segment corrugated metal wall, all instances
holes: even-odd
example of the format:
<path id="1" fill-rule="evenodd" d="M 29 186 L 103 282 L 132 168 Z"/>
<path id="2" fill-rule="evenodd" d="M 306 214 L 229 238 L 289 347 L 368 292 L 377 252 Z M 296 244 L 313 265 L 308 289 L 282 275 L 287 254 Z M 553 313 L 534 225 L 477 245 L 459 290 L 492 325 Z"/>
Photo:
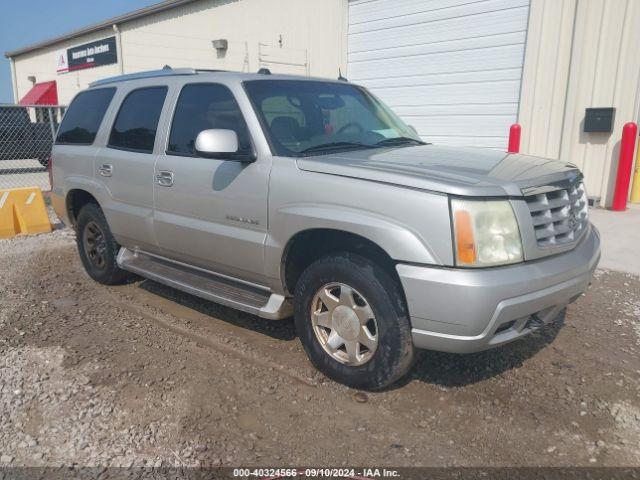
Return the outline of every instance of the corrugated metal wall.
<path id="1" fill-rule="evenodd" d="M 343 44 L 343 25 L 346 15 L 346 0 L 202 0 L 169 11 L 130 22 L 122 26 L 122 40 L 126 72 L 158 68 L 167 63 L 174 67 L 216 68 L 239 71 L 257 71 L 260 66 L 265 66 L 276 72 L 337 78 L 339 62 L 342 56 Z M 224 55 L 220 55 L 212 48 L 212 39 L 228 39 L 228 49 Z"/>
<path id="2" fill-rule="evenodd" d="M 523 125 L 522 151 L 535 155 L 552 158 L 559 158 L 560 152 L 565 104 L 571 57 L 576 0 L 532 0 L 523 77 L 519 122 Z"/>
<path id="3" fill-rule="evenodd" d="M 125 73 L 161 68 L 167 64 L 174 67 L 214 68 L 256 72 L 260 66 L 269 67 L 273 72 L 305 74 L 337 78 L 339 66 L 346 70 L 346 54 L 347 0 L 202 0 L 120 25 L 122 49 L 118 52 Z M 27 77 L 34 74 L 38 82 L 57 80 L 60 104 L 68 103 L 75 94 L 94 80 L 120 74 L 120 65 L 115 64 L 67 73 L 56 74 L 56 51 L 115 35 L 112 29 L 108 29 L 66 41 L 15 58 L 18 98 L 22 97 L 32 86 Z M 210 42 L 215 39 L 228 39 L 228 51 L 219 55 Z"/>
<path id="4" fill-rule="evenodd" d="M 523 152 L 571 161 L 583 170 L 589 195 L 600 196 L 606 205 L 610 204 L 616 172 L 622 126 L 628 121 L 637 121 L 639 109 L 640 61 L 640 2 L 636 0 L 532 0 L 530 22 L 523 81 L 520 121 L 523 126 Z M 586 107 L 616 107 L 616 119 L 613 134 L 582 132 Z"/>

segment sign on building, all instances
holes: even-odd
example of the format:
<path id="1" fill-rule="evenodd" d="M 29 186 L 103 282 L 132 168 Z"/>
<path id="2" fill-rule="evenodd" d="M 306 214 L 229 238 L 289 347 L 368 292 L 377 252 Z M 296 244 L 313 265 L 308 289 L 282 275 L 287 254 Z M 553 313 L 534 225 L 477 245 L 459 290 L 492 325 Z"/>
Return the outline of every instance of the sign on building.
<path id="1" fill-rule="evenodd" d="M 56 52 L 56 59 L 57 65 L 56 69 L 57 73 L 61 73 L 117 63 L 117 59 L 116 40 L 114 36 L 108 38 L 99 40 L 78 46 Z"/>
<path id="2" fill-rule="evenodd" d="M 59 75 L 59 73 L 67 72 L 69 70 L 68 65 L 67 50 L 58 50 L 56 53 L 56 60 L 57 62 L 56 67 L 56 71 Z"/>

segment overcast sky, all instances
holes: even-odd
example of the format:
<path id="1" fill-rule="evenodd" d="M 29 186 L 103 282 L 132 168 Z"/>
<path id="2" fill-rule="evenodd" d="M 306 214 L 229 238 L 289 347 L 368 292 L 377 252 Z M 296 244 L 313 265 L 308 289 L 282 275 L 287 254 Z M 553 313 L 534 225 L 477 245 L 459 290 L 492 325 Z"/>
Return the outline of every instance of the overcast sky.
<path id="1" fill-rule="evenodd" d="M 128 12 L 159 2 L 159 0 L 17 0 L 0 0 L 0 103 L 13 103 L 12 83 L 9 60 L 3 56 L 5 52 L 16 49 L 72 31 L 107 19 Z M 51 63 L 51 71 L 55 69 L 55 61 L 52 56 Z"/>

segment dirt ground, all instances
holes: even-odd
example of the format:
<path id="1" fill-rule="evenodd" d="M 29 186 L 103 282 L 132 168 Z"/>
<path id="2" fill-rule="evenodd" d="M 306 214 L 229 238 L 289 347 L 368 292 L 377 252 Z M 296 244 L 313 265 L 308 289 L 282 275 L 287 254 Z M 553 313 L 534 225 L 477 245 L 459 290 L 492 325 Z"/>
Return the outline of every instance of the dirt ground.
<path id="1" fill-rule="evenodd" d="M 80 266 L 72 232 L 62 228 L 53 234 L 0 241 L 0 465 L 163 466 L 349 466 L 640 466 L 640 280 L 630 275 L 599 270 L 587 295 L 568 308 L 565 318 L 534 335 L 494 351 L 464 356 L 423 351 L 409 378 L 385 392 L 362 394 L 328 380 L 314 370 L 305 357 L 291 321 L 270 322 L 215 305 L 147 281 L 107 288 L 91 281 Z"/>

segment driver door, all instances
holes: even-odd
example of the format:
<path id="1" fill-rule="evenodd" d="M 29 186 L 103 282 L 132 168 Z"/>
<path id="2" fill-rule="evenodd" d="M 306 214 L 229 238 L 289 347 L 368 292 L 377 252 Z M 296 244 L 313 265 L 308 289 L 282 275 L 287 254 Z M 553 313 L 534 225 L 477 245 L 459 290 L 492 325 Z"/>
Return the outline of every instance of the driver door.
<path id="1" fill-rule="evenodd" d="M 212 83 L 184 84 L 178 98 L 169 134 L 167 151 L 156 162 L 154 180 L 154 223 L 158 240 L 163 256 L 198 267 L 250 281 L 260 282 L 263 278 L 263 247 L 267 231 L 267 200 L 270 159 L 258 158 L 254 163 L 242 163 L 237 161 L 200 157 L 195 152 L 194 147 L 197 134 L 206 129 L 230 129 L 236 132 L 240 149 L 251 149 L 251 139 L 241 111 L 231 91 L 225 85 Z"/>

